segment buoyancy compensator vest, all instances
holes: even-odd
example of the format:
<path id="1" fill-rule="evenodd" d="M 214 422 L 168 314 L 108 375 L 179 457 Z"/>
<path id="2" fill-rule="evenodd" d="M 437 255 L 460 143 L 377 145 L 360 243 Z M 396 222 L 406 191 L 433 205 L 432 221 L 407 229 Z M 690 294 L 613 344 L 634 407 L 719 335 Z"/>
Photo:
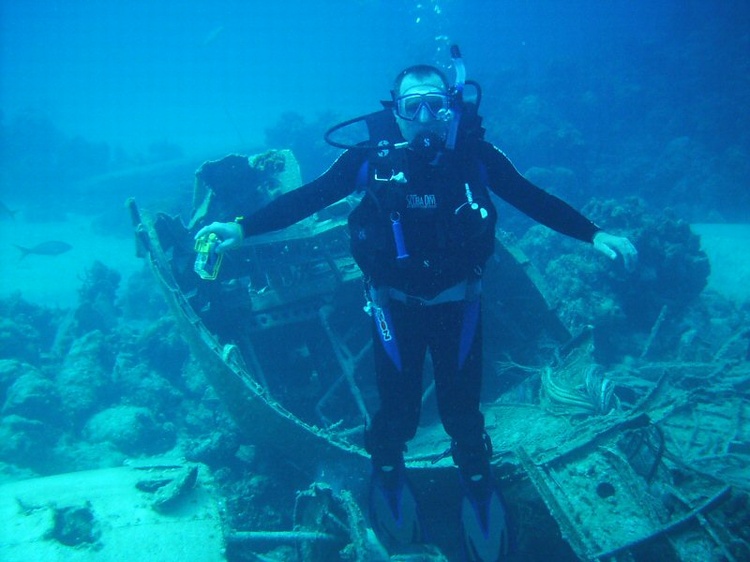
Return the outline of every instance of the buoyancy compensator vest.
<path id="1" fill-rule="evenodd" d="M 402 137 L 393 112 L 393 102 L 382 102 L 385 109 L 340 123 L 327 131 L 325 138 L 330 144 L 342 148 L 367 151 L 367 158 L 358 172 L 357 188 L 365 193 L 362 200 L 349 216 L 352 254 L 365 275 L 375 285 L 388 285 L 415 296 L 430 298 L 445 289 L 478 274 L 494 248 L 496 211 L 489 195 L 485 167 L 479 158 L 479 144 L 483 142 L 484 131 L 478 111 L 482 91 L 478 83 L 465 80 L 465 69 L 457 46 L 451 50 L 456 71 L 456 81 L 450 91 L 449 130 L 447 139 L 419 137 L 408 144 Z M 333 134 L 361 121 L 367 125 L 369 140 L 356 144 L 345 144 L 332 139 Z M 465 100 L 464 89 L 467 84 L 475 89 L 473 101 Z"/>
<path id="2" fill-rule="evenodd" d="M 361 167 L 358 177 L 359 186 L 365 193 L 360 203 L 349 215 L 352 254 L 365 275 L 376 285 L 388 285 L 410 294 L 429 298 L 449 287 L 476 274 L 494 250 L 496 211 L 488 193 L 485 167 L 467 145 L 441 154 L 435 163 L 410 150 L 384 150 L 371 155 Z"/>

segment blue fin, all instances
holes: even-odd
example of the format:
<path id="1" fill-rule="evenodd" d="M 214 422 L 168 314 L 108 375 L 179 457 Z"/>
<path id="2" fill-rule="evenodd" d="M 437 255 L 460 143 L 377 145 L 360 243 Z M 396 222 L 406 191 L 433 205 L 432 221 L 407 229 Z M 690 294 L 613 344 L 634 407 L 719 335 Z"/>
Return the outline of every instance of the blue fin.
<path id="1" fill-rule="evenodd" d="M 421 517 L 416 497 L 410 484 L 406 478 L 404 467 L 395 467 L 392 472 L 385 472 L 375 468 L 372 476 L 369 494 L 369 508 L 372 527 L 381 542 L 388 548 L 408 545 L 423 542 L 424 536 Z"/>
<path id="2" fill-rule="evenodd" d="M 461 503 L 461 532 L 464 550 L 467 560 L 471 562 L 498 562 L 506 559 L 509 552 L 510 538 L 508 516 L 500 491 L 490 482 L 479 486 L 484 490 L 470 490 L 477 487 L 474 482 L 465 487 L 465 491 Z"/>

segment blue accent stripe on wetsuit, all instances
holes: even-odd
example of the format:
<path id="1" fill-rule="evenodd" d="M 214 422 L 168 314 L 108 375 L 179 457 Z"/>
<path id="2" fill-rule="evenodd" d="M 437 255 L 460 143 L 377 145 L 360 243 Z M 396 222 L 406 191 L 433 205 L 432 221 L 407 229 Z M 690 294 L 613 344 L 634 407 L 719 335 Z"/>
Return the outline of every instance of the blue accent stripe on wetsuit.
<path id="1" fill-rule="evenodd" d="M 373 319 L 376 324 L 376 328 L 381 342 L 386 353 L 400 373 L 402 370 L 402 363 L 395 334 L 392 330 L 393 323 L 389 308 L 378 308 L 373 315 Z"/>
<path id="2" fill-rule="evenodd" d="M 464 309 L 459 347 L 458 366 L 459 370 L 462 368 L 470 352 L 475 337 L 478 324 L 480 307 L 480 300 L 465 302 Z"/>

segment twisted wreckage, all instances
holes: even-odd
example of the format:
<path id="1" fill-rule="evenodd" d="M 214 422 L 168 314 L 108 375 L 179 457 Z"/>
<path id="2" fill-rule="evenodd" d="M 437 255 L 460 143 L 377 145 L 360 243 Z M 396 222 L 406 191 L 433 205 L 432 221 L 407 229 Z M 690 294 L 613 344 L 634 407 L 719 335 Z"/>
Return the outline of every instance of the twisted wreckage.
<path id="1" fill-rule="evenodd" d="M 486 270 L 484 319 L 486 368 L 483 408 L 494 445 L 494 464 L 518 527 L 518 560 L 749 560 L 748 521 L 750 481 L 750 370 L 745 333 L 728 340 L 711 362 L 655 362 L 636 359 L 603 372 L 592 359 L 592 343 L 585 331 L 572 337 L 545 300 L 541 281 L 523 255 L 498 234 L 498 247 Z M 206 164 L 197 172 L 192 218 L 186 227 L 178 218 L 141 213 L 133 200 L 129 204 L 140 255 L 149 261 L 193 353 L 217 393 L 248 437 L 260 446 L 276 449 L 304 463 L 307 459 L 363 458 L 361 436 L 377 399 L 371 374 L 369 322 L 362 310 L 364 302 L 361 275 L 349 252 L 346 218 L 355 202 L 346 200 L 286 230 L 248 240 L 241 249 L 226 255 L 217 280 L 203 281 L 193 272 L 195 230 L 209 222 L 233 220 L 237 211 L 260 205 L 301 182 L 293 154 L 280 150 L 249 158 L 234 155 Z M 426 419 L 407 455 L 417 488 L 422 491 L 438 546 L 419 559 L 454 559 L 453 517 L 440 510 L 456 496 L 448 455 L 449 441 L 429 407 L 431 388 L 425 392 Z M 295 536 L 303 558 L 310 560 L 352 559 L 366 560 L 366 534 L 350 495 L 331 501 L 331 492 L 317 491 L 325 497 L 297 526 Z"/>

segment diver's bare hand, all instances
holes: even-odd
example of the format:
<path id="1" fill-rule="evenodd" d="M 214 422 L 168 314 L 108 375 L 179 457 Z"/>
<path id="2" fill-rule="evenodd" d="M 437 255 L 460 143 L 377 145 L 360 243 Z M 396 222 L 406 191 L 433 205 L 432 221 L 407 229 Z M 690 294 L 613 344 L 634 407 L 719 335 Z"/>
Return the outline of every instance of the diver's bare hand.
<path id="1" fill-rule="evenodd" d="M 638 253 L 635 247 L 627 238 L 613 235 L 600 230 L 594 235 L 593 242 L 594 248 L 601 252 L 613 260 L 617 258 L 618 254 L 622 256 L 625 267 L 628 271 L 633 271 L 637 262 Z"/>
<path id="2" fill-rule="evenodd" d="M 243 239 L 243 233 L 241 225 L 236 222 L 228 222 L 224 223 L 218 222 L 214 222 L 198 230 L 194 238 L 197 240 L 212 233 L 216 235 L 221 241 L 216 247 L 216 251 L 220 253 L 239 247 L 242 243 Z"/>

